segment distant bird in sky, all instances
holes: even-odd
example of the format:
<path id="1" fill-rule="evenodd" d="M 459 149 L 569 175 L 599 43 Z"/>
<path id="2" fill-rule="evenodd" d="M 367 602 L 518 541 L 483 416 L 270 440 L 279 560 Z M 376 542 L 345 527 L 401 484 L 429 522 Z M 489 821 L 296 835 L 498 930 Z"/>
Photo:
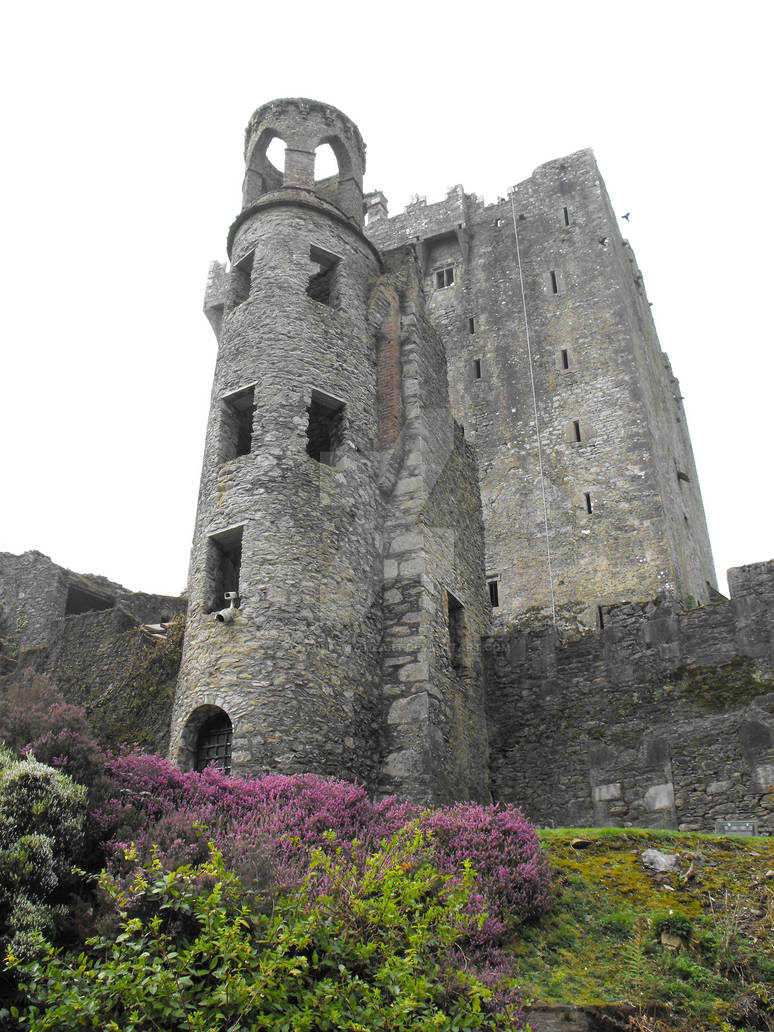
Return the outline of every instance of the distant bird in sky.
<path id="1" fill-rule="evenodd" d="M 627 213 L 620 217 L 628 222 L 630 218 L 630 212 L 627 212 Z"/>

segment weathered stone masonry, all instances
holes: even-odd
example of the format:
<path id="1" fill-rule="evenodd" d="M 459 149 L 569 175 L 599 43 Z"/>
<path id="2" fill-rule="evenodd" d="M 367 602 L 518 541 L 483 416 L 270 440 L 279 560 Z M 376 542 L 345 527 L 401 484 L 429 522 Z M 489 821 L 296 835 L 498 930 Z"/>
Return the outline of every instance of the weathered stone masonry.
<path id="1" fill-rule="evenodd" d="M 191 564 L 189 620 L 173 719 L 172 755 L 185 766 L 200 763 L 203 738 L 214 720 L 232 732 L 231 761 L 239 772 L 312 770 L 362 780 L 376 791 L 405 791 L 416 798 L 485 797 L 487 770 L 479 761 L 486 739 L 480 642 L 490 623 L 484 583 L 483 534 L 474 458 L 450 412 L 444 347 L 426 316 L 415 256 L 409 250 L 386 263 L 362 231 L 364 148 L 356 127 L 333 107 L 293 99 L 266 105 L 255 113 L 248 129 L 243 209 L 229 235 L 231 270 L 213 269 L 206 302 L 219 344 Z M 314 181 L 314 151 L 325 141 L 336 151 L 340 173 L 334 180 Z M 214 618 L 224 587 L 238 593 L 238 615 L 224 623 Z M 284 174 L 272 169 L 265 153 L 274 136 L 287 143 Z M 233 447 L 245 419 L 242 446 Z"/>
<path id="2" fill-rule="evenodd" d="M 190 567 L 187 630 L 170 718 L 169 651 L 139 635 L 139 623 L 174 616 L 184 602 L 134 594 L 105 580 L 65 572 L 37 553 L 0 557 L 0 660 L 49 670 L 96 715 L 115 708 L 133 739 L 137 713 L 155 689 L 144 740 L 162 746 L 170 724 L 170 755 L 186 769 L 213 763 L 242 774 L 309 771 L 363 781 L 374 794 L 403 793 L 421 802 L 493 798 L 518 802 L 538 823 L 640 824 L 710 829 L 716 819 L 749 818 L 774 831 L 774 563 L 731 571 L 732 601 L 720 599 L 678 383 L 657 340 L 643 281 L 589 150 L 547 163 L 492 205 L 456 186 L 436 205 L 419 199 L 390 219 L 384 193 L 363 194 L 365 148 L 357 127 L 337 109 L 303 98 L 264 104 L 247 125 L 242 208 L 228 234 L 229 265 L 212 264 L 204 302 L 218 345 Z M 338 175 L 316 178 L 315 161 L 323 144 L 335 152 Z M 278 138 L 286 145 L 283 169 L 273 167 L 268 148 Z"/>
<path id="3" fill-rule="evenodd" d="M 489 713 L 491 789 L 495 798 L 517 800 L 533 821 L 563 825 L 634 825 L 711 831 L 716 820 L 757 819 L 761 833 L 774 833 L 774 561 L 729 571 L 732 599 L 688 611 L 675 601 L 621 604 L 604 610 L 604 630 L 562 644 L 553 627 L 528 625 L 485 640 Z"/>

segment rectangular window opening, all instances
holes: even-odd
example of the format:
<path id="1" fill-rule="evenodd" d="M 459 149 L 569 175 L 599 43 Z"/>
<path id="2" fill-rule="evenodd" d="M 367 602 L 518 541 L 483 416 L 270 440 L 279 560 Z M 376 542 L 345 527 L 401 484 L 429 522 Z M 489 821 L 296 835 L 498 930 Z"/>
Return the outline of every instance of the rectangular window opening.
<path id="1" fill-rule="evenodd" d="M 447 591 L 449 646 L 449 656 L 452 667 L 459 670 L 465 665 L 466 649 L 466 630 L 464 606 L 457 598 Z"/>
<path id="2" fill-rule="evenodd" d="M 228 308 L 232 309 L 246 301 L 250 295 L 252 275 L 254 260 L 254 251 L 250 252 L 232 266 L 229 284 Z"/>
<path id="3" fill-rule="evenodd" d="M 570 220 L 568 208 L 566 205 L 563 209 L 564 221 L 565 226 L 570 226 Z"/>
<path id="4" fill-rule="evenodd" d="M 241 564 L 243 525 L 209 536 L 206 562 L 206 568 L 208 587 L 205 611 L 211 613 L 230 607 L 224 596 L 228 592 L 236 593 L 235 606 L 239 607 L 239 581 Z"/>
<path id="5" fill-rule="evenodd" d="M 337 449 L 341 446 L 345 407 L 345 403 L 313 388 L 310 403 L 307 409 L 309 419 L 306 432 L 307 440 L 306 452 L 312 458 L 324 465 L 334 466 Z"/>
<path id="6" fill-rule="evenodd" d="M 469 317 L 469 333 L 474 335 L 475 331 L 475 321 L 473 317 Z"/>
<path id="7" fill-rule="evenodd" d="M 575 442 L 581 442 L 581 437 L 580 420 L 573 420 L 573 438 Z"/>
<path id="8" fill-rule="evenodd" d="M 553 269 L 550 273 L 552 292 L 557 295 L 558 292 L 558 284 L 556 272 Z"/>
<path id="9" fill-rule="evenodd" d="M 247 455 L 251 450 L 255 404 L 255 387 L 252 385 L 233 393 L 222 399 L 220 446 L 219 461 L 223 463 L 238 456 Z"/>
<path id="10" fill-rule="evenodd" d="M 474 359 L 474 375 L 476 380 L 481 379 L 482 373 L 482 364 L 480 359 Z"/>
<path id="11" fill-rule="evenodd" d="M 435 284 L 437 289 L 441 289 L 453 285 L 454 281 L 454 266 L 448 266 L 435 271 Z"/>
<path id="12" fill-rule="evenodd" d="M 495 577 L 487 579 L 487 585 L 489 596 L 490 604 L 492 608 L 499 608 L 499 590 L 498 577 Z"/>
<path id="13" fill-rule="evenodd" d="M 310 248 L 310 262 L 316 267 L 308 281 L 306 292 L 311 299 L 332 308 L 338 308 L 339 293 L 338 272 L 340 264 L 340 258 L 336 255 L 312 244 Z"/>
<path id="14" fill-rule="evenodd" d="M 562 369 L 569 369 L 569 355 L 567 349 L 561 349 L 561 363 Z"/>
<path id="15" fill-rule="evenodd" d="M 587 492 L 584 494 L 584 498 L 586 510 L 587 514 L 592 514 L 593 510 L 591 494 Z"/>

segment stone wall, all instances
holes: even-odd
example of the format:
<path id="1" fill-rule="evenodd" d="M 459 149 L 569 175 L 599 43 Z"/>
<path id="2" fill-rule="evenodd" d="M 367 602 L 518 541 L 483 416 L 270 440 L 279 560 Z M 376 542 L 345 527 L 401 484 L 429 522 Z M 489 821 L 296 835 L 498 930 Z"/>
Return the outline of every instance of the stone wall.
<path id="1" fill-rule="evenodd" d="M 173 621 L 166 640 L 152 640 L 139 631 L 140 621 L 125 610 L 117 608 L 63 618 L 55 625 L 50 646 L 35 662 L 36 668 L 48 674 L 70 702 L 83 707 L 97 736 L 103 745 L 114 747 L 136 743 L 148 751 L 165 754 L 168 748 L 173 696 L 180 658 L 183 628 L 182 615 Z"/>
<path id="2" fill-rule="evenodd" d="M 482 689 L 481 636 L 489 627 L 489 609 L 484 593 L 483 526 L 474 457 L 449 409 L 445 355 L 442 342 L 426 318 L 413 254 L 408 250 L 396 259 L 392 281 L 399 295 L 397 321 L 388 314 L 381 324 L 382 351 L 390 355 L 389 335 L 397 334 L 399 361 L 397 393 L 393 384 L 385 383 L 386 404 L 382 407 L 391 427 L 394 418 L 400 418 L 400 434 L 385 456 L 384 470 L 394 469 L 394 476 L 382 480 L 387 502 L 385 527 L 383 672 L 382 677 L 385 710 L 380 793 L 404 793 L 421 802 L 486 797 L 486 731 Z"/>
<path id="3" fill-rule="evenodd" d="M 32 654 L 45 649 L 57 640 L 62 630 L 61 619 L 68 615 L 68 607 L 88 611 L 91 602 L 95 609 L 107 610 L 117 608 L 128 614 L 138 623 L 168 621 L 185 612 L 186 602 L 182 598 L 134 592 L 100 575 L 83 575 L 57 565 L 48 557 L 37 551 L 28 551 L 19 556 L 0 552 L 0 658 L 4 658 L 7 665 L 14 666 L 17 660 L 22 664 L 34 658 Z"/>
<path id="4" fill-rule="evenodd" d="M 539 825 L 635 825 L 711 831 L 717 819 L 755 819 L 762 832 L 774 832 L 774 561 L 730 570 L 731 600 L 687 610 L 671 600 L 603 607 L 604 630 L 562 643 L 552 625 L 527 622 L 485 641 L 491 787 L 494 798 L 518 802 Z"/>

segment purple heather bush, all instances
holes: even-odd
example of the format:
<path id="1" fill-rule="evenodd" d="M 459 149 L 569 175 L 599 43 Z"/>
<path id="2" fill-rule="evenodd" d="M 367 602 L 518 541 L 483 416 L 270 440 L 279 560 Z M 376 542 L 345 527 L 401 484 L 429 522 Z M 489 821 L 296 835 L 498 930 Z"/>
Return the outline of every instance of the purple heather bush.
<path id="1" fill-rule="evenodd" d="M 117 791 L 95 816 L 104 830 L 111 866 L 116 874 L 126 876 L 154 850 L 166 867 L 201 862 L 209 838 L 222 851 L 228 863 L 251 885 L 299 885 L 307 873 L 310 851 L 317 846 L 329 851 L 340 848 L 361 859 L 378 849 L 381 842 L 415 819 L 432 836 L 436 867 L 445 874 L 461 878 L 466 861 L 477 874 L 471 898 L 472 909 L 488 914 L 479 937 L 482 950 L 497 940 L 508 925 L 545 912 L 549 901 L 549 869 L 534 829 L 516 807 L 505 804 L 490 806 L 462 803 L 421 812 L 407 801 L 391 798 L 373 804 L 362 786 L 310 774 L 242 779 L 209 767 L 204 773 L 183 772 L 163 758 L 135 752 L 108 760 L 107 770 Z M 135 846 L 129 863 L 123 854 L 131 841 Z"/>
<path id="2" fill-rule="evenodd" d="M 477 873 L 477 886 L 485 907 L 492 918 L 501 921 L 510 915 L 525 919 L 544 913 L 549 905 L 550 874 L 547 859 L 542 850 L 534 828 L 518 808 L 510 804 L 483 805 L 474 803 L 459 803 L 428 811 L 422 816 L 422 823 L 432 831 L 436 840 L 436 865 L 446 874 L 457 875 L 467 860 Z"/>

